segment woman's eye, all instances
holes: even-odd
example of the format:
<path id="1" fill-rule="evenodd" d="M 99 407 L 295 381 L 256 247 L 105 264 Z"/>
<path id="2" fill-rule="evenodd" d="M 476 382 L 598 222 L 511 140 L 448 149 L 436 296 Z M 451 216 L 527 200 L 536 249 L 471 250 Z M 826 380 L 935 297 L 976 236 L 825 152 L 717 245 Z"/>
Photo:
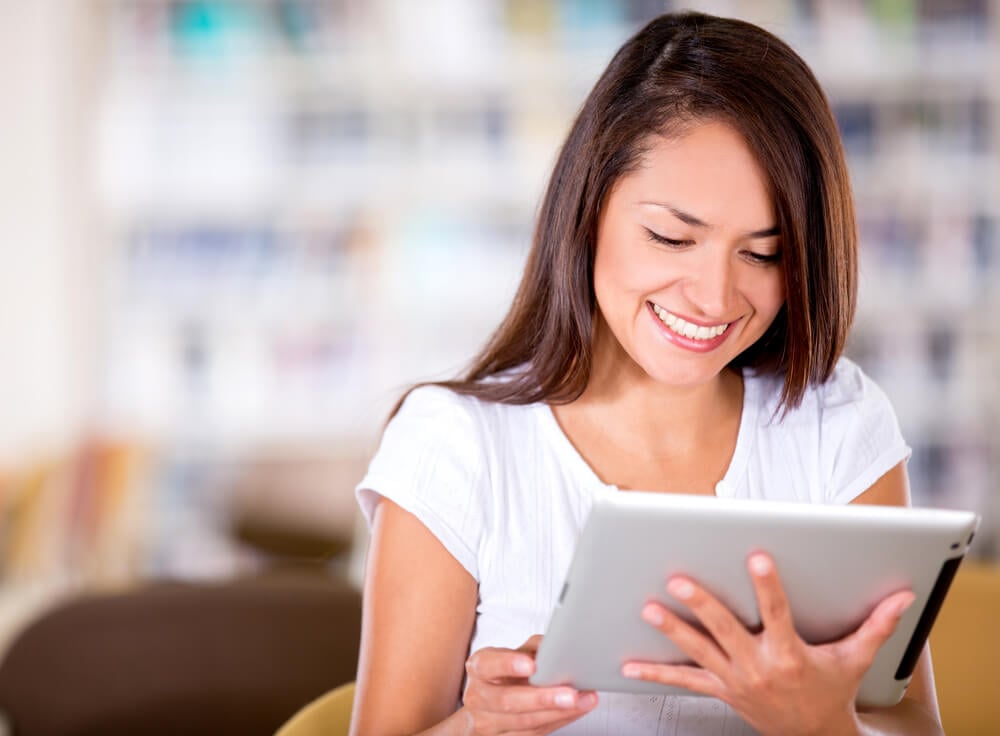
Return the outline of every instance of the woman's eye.
<path id="1" fill-rule="evenodd" d="M 647 228 L 644 228 L 647 234 L 648 239 L 667 246 L 675 248 L 682 247 L 694 244 L 694 241 L 690 240 L 680 240 L 668 238 L 657 233 Z"/>
<path id="2" fill-rule="evenodd" d="M 747 251 L 745 254 L 747 259 L 754 263 L 765 265 L 770 264 L 774 264 L 780 262 L 781 256 L 780 252 L 773 254 L 762 254 L 751 251 Z"/>

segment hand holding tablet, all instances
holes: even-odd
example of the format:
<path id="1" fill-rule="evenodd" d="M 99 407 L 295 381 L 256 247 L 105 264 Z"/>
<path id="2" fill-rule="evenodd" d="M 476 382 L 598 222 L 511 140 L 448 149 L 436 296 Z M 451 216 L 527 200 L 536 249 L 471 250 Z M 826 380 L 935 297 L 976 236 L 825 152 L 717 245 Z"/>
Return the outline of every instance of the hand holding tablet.
<path id="1" fill-rule="evenodd" d="M 748 661 L 763 627 L 767 645 L 782 649 L 782 667 L 819 677 L 823 656 L 858 668 L 859 705 L 892 705 L 902 697 L 948 587 L 976 528 L 978 517 L 970 512 L 862 506 L 831 507 L 625 491 L 595 505 L 579 540 L 564 589 L 541 646 L 532 683 L 628 692 L 716 694 L 723 659 Z M 625 677 L 623 667 L 642 662 L 639 672 L 657 676 L 660 682 Z M 749 561 L 772 562 L 762 574 L 750 574 Z M 643 611 L 651 620 L 662 619 L 657 626 L 643 620 Z M 895 613 L 912 600 L 899 619 Z"/>
<path id="2" fill-rule="evenodd" d="M 696 666 L 630 662 L 621 669 L 625 676 L 682 688 L 726 701 L 752 724 L 766 725 L 773 733 L 818 732 L 852 733 L 855 713 L 841 704 L 853 702 L 861 681 L 881 646 L 894 632 L 904 611 L 911 605 L 915 597 L 909 590 L 896 593 L 883 600 L 855 632 L 830 644 L 809 645 L 797 635 L 779 574 L 768 554 L 755 552 L 748 561 L 748 573 L 753 581 L 761 617 L 761 628 L 756 632 L 748 630 L 715 597 L 687 578 L 675 577 L 667 583 L 668 592 L 692 611 L 702 626 L 696 628 L 658 603 L 649 603 L 643 608 L 642 619 L 661 631 L 690 656 Z"/>
<path id="3" fill-rule="evenodd" d="M 578 692 L 566 686 L 543 688 L 530 686 L 527 679 L 535 670 L 534 659 L 541 637 L 532 635 L 519 649 L 488 648 L 479 650 L 468 659 L 466 666 L 468 683 L 463 700 L 463 706 L 473 733 L 493 733 L 522 732 L 528 730 L 556 730 L 584 716 L 597 705 L 596 693 Z"/>

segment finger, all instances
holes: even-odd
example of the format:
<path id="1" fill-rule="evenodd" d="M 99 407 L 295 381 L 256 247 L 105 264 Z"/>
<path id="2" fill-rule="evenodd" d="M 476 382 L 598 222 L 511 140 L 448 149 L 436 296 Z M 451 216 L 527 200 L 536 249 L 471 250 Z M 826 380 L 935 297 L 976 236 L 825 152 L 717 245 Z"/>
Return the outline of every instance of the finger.
<path id="1" fill-rule="evenodd" d="M 541 634 L 537 634 L 532 636 L 519 647 L 516 651 L 529 653 L 533 655 L 537 652 L 543 638 Z"/>
<path id="2" fill-rule="evenodd" d="M 866 671 L 871 665 L 879 649 L 894 633 L 902 616 L 915 600 L 915 595 L 910 591 L 901 591 L 884 599 L 854 633 L 842 640 L 842 644 L 848 648 L 849 658 L 861 671 Z"/>
<path id="3" fill-rule="evenodd" d="M 549 733 L 555 731 L 584 716 L 596 706 L 597 700 L 595 695 L 587 707 L 578 709 L 569 714 L 564 710 L 541 711 L 507 716 L 497 719 L 496 724 L 499 728 L 500 732 L 512 736 L 521 734 L 534 736 L 540 732 Z"/>
<path id="4" fill-rule="evenodd" d="M 748 567 L 753 585 L 764 630 L 771 636 L 777 635 L 798 643 L 799 638 L 795 628 L 790 606 L 782 583 L 773 559 L 765 553 L 758 552 L 751 555 L 748 560 Z"/>
<path id="5" fill-rule="evenodd" d="M 534 658 L 530 654 L 503 648 L 483 648 L 474 653 L 466 662 L 466 670 L 470 678 L 476 678 L 490 682 L 500 682 L 510 679 L 522 679 L 531 675 L 535 668 Z"/>
<path id="6" fill-rule="evenodd" d="M 751 655 L 753 645 L 753 638 L 744 625 L 731 611 L 709 592 L 688 578 L 679 576 L 671 579 L 668 583 L 667 589 L 670 594 L 683 603 L 691 610 L 715 641 L 720 650 L 731 659 Z"/>
<path id="7" fill-rule="evenodd" d="M 670 686 L 680 687 L 694 692 L 718 698 L 723 694 L 724 686 L 720 678 L 710 671 L 702 668 L 685 665 L 666 665 L 653 663 L 635 662 L 627 662 L 622 669 L 623 676 L 633 679 L 648 681 Z"/>
<path id="8" fill-rule="evenodd" d="M 664 606 L 656 602 L 650 602 L 642 610 L 642 618 L 669 638 L 686 655 L 699 666 L 712 670 L 720 674 L 728 667 L 729 661 L 727 657 L 713 640 Z"/>
<path id="9" fill-rule="evenodd" d="M 578 691 L 570 687 L 561 687 L 541 688 L 528 685 L 494 685 L 487 683 L 481 683 L 476 686 L 470 686 L 464 698 L 465 706 L 489 712 L 513 714 L 554 710 L 565 712 L 581 708 L 594 697 L 594 693 Z"/>
<path id="10" fill-rule="evenodd" d="M 593 709 L 593 705 L 588 708 L 576 711 L 569 715 L 564 714 L 563 718 L 546 722 L 540 726 L 537 726 L 528 730 L 523 730 L 518 732 L 514 732 L 511 736 L 536 736 L 540 733 L 552 733 L 557 732 L 562 728 L 578 720 L 589 713 Z M 596 698 L 593 704 L 596 705 Z"/>

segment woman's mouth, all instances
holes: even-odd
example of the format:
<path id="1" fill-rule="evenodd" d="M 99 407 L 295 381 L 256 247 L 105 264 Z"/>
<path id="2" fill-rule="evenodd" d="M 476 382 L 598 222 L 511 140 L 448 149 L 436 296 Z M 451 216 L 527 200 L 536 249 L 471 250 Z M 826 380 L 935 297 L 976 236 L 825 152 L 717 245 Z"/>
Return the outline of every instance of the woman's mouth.
<path id="1" fill-rule="evenodd" d="M 721 335 L 727 330 L 731 323 L 723 323 L 709 326 L 697 325 L 687 321 L 654 303 L 650 302 L 653 311 L 663 324 L 667 326 L 671 331 L 680 336 L 690 339 L 702 341 L 709 341 Z"/>

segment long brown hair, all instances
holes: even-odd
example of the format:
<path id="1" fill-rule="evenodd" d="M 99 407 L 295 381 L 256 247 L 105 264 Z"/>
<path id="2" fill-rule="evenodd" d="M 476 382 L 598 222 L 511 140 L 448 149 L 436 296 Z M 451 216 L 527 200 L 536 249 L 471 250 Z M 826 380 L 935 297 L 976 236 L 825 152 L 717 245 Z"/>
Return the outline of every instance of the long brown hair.
<path id="1" fill-rule="evenodd" d="M 849 180 L 837 126 L 823 91 L 805 62 L 783 41 L 751 23 L 690 12 L 658 16 L 619 49 L 583 105 L 560 152 L 542 202 L 525 271 L 508 314 L 462 378 L 435 384 L 490 401 L 518 404 L 571 402 L 582 394 L 590 378 L 595 308 L 593 269 L 598 219 L 605 199 L 618 179 L 636 168 L 652 135 L 671 135 L 700 120 L 720 119 L 740 132 L 767 174 L 781 234 L 786 303 L 767 332 L 732 364 L 784 376 L 781 404 L 786 409 L 799 405 L 808 385 L 828 379 L 843 349 L 856 307 L 857 235 Z"/>

